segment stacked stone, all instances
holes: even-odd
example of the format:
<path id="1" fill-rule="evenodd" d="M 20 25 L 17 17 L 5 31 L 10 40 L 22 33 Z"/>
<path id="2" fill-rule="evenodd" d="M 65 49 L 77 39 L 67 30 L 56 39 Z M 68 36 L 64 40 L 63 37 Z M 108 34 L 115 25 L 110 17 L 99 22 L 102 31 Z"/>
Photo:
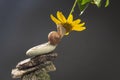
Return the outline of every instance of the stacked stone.
<path id="1" fill-rule="evenodd" d="M 35 56 L 31 58 L 26 59 L 22 61 L 17 64 L 15 69 L 14 70 L 13 68 L 11 73 L 13 78 L 20 78 L 22 80 L 50 80 L 50 76 L 49 76 L 48 72 L 55 71 L 56 69 L 56 68 L 53 63 L 53 60 L 57 57 L 57 53 L 51 52 L 49 53 L 44 54 L 36 56 Z"/>

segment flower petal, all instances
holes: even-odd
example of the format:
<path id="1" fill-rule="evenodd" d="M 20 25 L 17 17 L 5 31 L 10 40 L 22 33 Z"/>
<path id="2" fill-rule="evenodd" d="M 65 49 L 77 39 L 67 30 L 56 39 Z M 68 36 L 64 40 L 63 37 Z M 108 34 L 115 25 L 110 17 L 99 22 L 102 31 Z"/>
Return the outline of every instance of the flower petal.
<path id="1" fill-rule="evenodd" d="M 52 20 L 55 24 L 59 24 L 62 23 L 51 14 L 50 16 Z"/>
<path id="2" fill-rule="evenodd" d="M 69 32 L 68 32 L 64 35 L 69 35 Z"/>
<path id="3" fill-rule="evenodd" d="M 73 16 L 74 15 L 70 14 L 67 19 L 67 22 L 70 23 L 73 21 Z"/>
<path id="4" fill-rule="evenodd" d="M 75 26 L 77 27 L 73 27 L 72 30 L 77 31 L 82 31 L 86 29 L 86 27 L 85 27 Z"/>
<path id="5" fill-rule="evenodd" d="M 80 23 L 79 26 L 81 27 L 85 25 L 84 21 L 83 23 Z"/>
<path id="6" fill-rule="evenodd" d="M 73 21 L 73 24 L 78 24 L 82 21 L 79 19 L 77 19 Z"/>
<path id="7" fill-rule="evenodd" d="M 63 23 L 67 22 L 66 21 L 66 19 L 62 13 L 63 12 L 57 11 L 57 18 Z"/>

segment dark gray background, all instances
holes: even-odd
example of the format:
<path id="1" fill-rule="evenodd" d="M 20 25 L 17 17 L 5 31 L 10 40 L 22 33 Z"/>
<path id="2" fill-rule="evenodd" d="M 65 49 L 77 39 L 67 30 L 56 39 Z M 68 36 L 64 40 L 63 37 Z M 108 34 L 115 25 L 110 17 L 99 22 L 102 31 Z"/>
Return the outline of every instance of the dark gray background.
<path id="1" fill-rule="evenodd" d="M 86 22 L 86 26 L 87 28 L 85 31 L 81 32 L 73 32 L 68 36 L 64 37 L 62 41 L 59 45 L 56 50 L 59 54 L 59 55 L 54 62 L 57 68 L 57 71 L 53 72 L 50 73 L 52 80 L 119 80 L 120 78 L 120 68 L 119 70 L 120 64 L 119 60 L 120 61 L 119 57 L 120 51 L 120 31 L 119 33 L 120 21 L 119 2 L 116 2 L 116 0 L 110 0 L 111 2 L 109 7 L 108 8 L 104 8 L 104 7 L 98 9 L 96 6 L 89 6 L 89 7 L 81 17 L 77 16 L 79 12 L 77 7 L 74 14 L 75 18 L 81 18 L 82 20 Z M 11 69 L 14 68 L 17 63 L 18 62 L 26 58 L 28 58 L 25 54 L 26 50 L 36 45 L 46 42 L 48 33 L 53 30 L 57 30 L 55 25 L 51 20 L 49 16 L 51 13 L 55 15 L 56 11 L 59 10 L 63 12 L 66 16 L 68 15 L 73 4 L 74 0 L 0 0 L 0 55 L 1 53 L 0 60 L 0 80 L 13 80 L 11 77 Z"/>

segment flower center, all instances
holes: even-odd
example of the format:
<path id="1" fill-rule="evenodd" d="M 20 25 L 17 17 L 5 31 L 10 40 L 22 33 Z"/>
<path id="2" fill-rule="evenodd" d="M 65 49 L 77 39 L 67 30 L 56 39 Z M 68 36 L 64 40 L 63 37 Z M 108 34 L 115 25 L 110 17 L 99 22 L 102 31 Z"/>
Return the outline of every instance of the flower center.
<path id="1" fill-rule="evenodd" d="M 67 23 L 66 23 L 62 25 L 64 26 L 63 27 L 66 29 L 66 33 L 71 32 L 72 31 L 72 27 L 71 24 Z"/>

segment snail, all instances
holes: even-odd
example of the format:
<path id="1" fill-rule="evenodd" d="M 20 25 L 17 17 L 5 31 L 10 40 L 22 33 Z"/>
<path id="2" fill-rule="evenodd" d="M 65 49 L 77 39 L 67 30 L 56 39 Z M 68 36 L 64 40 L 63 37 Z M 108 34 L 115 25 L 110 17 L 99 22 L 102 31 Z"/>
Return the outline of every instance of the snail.
<path id="1" fill-rule="evenodd" d="M 49 53 L 55 50 L 55 49 L 61 40 L 65 33 L 65 31 L 64 27 L 61 26 L 63 25 L 57 25 L 57 31 L 51 31 L 48 35 L 48 42 L 38 45 L 29 49 L 26 53 L 27 56 L 35 56 L 44 54 Z"/>

